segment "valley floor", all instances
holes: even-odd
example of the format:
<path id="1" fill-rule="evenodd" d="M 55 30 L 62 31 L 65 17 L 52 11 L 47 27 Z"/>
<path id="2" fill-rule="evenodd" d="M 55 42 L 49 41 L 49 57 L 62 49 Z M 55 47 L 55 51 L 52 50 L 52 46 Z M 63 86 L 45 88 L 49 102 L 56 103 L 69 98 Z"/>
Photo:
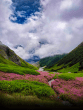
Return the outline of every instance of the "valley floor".
<path id="1" fill-rule="evenodd" d="M 39 71 L 39 70 L 37 71 L 41 74 L 39 75 L 31 75 L 29 74 L 21 75 L 13 73 L 10 73 L 0 72 L 0 79 L 1 81 L 5 80 L 10 81 L 19 80 L 23 80 L 36 81 L 41 82 L 47 85 L 53 89 L 55 91 L 56 97 L 52 96 L 51 95 L 50 99 L 44 97 L 40 98 L 39 98 L 35 96 L 22 96 L 19 94 L 14 94 L 16 93 L 12 94 L 6 93 L 4 92 L 5 88 L 3 88 L 3 90 L 0 89 L 1 90 L 0 95 L 1 98 L 3 93 L 3 97 L 5 96 L 7 101 L 7 97 L 9 101 L 10 103 L 13 97 L 14 101 L 17 100 L 22 105 L 23 102 L 23 104 L 22 108 L 25 105 L 22 100 L 26 100 L 24 102 L 30 103 L 29 102 L 33 103 L 30 105 L 29 103 L 28 107 L 32 106 L 36 108 L 41 108 L 39 107 L 43 108 L 47 107 L 47 108 L 51 107 L 52 109 L 52 107 L 57 108 L 57 107 L 66 108 L 72 107 L 74 109 L 78 108 L 83 107 L 83 77 L 76 77 L 76 79 L 74 80 L 67 80 L 67 81 L 61 78 L 58 78 L 58 75 L 61 73 L 49 73 L 45 71 Z M 53 79 L 56 74 L 57 79 Z M 5 100 L 2 97 L 3 101 Z M 20 99 L 22 102 L 19 101 Z M 28 98 L 28 102 L 27 100 Z M 35 101 L 35 105 L 34 103 Z M 19 106 L 18 107 L 19 109 Z"/>

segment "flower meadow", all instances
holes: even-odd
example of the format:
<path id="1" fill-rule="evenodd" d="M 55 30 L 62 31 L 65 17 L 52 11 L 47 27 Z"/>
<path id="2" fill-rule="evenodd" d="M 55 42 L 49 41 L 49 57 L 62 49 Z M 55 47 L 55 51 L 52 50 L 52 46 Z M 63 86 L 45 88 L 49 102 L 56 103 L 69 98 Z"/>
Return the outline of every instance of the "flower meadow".
<path id="1" fill-rule="evenodd" d="M 74 76 L 75 77 L 74 79 L 70 79 L 72 78 L 70 76 L 66 78 L 62 76 L 61 78 L 59 77 L 57 77 L 63 73 L 49 73 L 45 71 L 38 71 L 38 70 L 36 71 L 40 73 L 40 75 L 33 75 L 29 74 L 21 75 L 13 73 L 10 73 L 0 72 L 0 79 L 1 81 L 5 80 L 9 81 L 18 80 L 25 80 L 32 81 L 36 81 L 47 84 L 48 86 L 49 84 L 48 82 L 53 79 L 55 80 L 51 82 L 51 86 L 55 92 L 56 95 L 57 93 L 57 97 L 56 98 L 52 96 L 51 98 L 54 100 L 64 100 L 68 101 L 73 104 L 83 104 L 83 77 L 77 77 L 78 76 L 76 73 L 76 77 L 75 76 L 75 73 Z M 65 73 L 64 74 L 65 76 Z"/>
<path id="2" fill-rule="evenodd" d="M 29 74 L 21 75 L 13 73 L 10 73 L 0 72 L 0 80 L 9 80 L 7 81 L 16 80 L 21 80 L 19 79 L 23 80 L 36 81 L 42 82 L 43 83 L 48 84 L 48 81 L 52 79 L 55 75 L 56 74 L 50 74 L 50 76 L 48 72 L 37 71 L 41 74 L 39 75 L 31 75 Z"/>
<path id="3" fill-rule="evenodd" d="M 81 104 L 82 103 L 83 105 L 83 77 L 79 77 L 79 79 L 77 76 L 75 80 L 69 80 L 67 81 L 63 79 L 58 78 L 60 79 L 55 79 L 51 84 L 51 86 L 61 99 L 70 101 L 71 103 L 75 104 L 76 103 L 80 103 Z"/>

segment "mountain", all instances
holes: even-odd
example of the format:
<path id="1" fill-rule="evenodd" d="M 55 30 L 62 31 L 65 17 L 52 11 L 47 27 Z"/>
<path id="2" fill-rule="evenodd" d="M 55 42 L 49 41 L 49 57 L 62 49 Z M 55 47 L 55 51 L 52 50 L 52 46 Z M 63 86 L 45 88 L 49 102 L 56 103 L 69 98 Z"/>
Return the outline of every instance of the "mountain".
<path id="1" fill-rule="evenodd" d="M 58 62 L 57 61 L 55 65 L 50 68 L 46 68 L 50 70 L 50 71 L 54 71 L 65 72 L 83 72 L 83 42 L 80 44 L 73 50 L 65 56 L 60 60 Z"/>
<path id="2" fill-rule="evenodd" d="M 35 55 L 30 58 L 28 59 L 25 59 L 25 61 L 31 64 L 38 62 L 40 59 L 40 57 Z"/>
<path id="3" fill-rule="evenodd" d="M 34 70 L 38 69 L 34 66 L 28 63 L 21 58 L 17 55 L 16 55 L 14 51 L 12 50 L 7 46 L 3 44 L 2 43 L 1 41 L 0 44 L 0 63 L 12 65 L 20 65 L 18 66 L 26 67 L 32 69 L 36 69 Z"/>
<path id="4" fill-rule="evenodd" d="M 35 63 L 32 63 L 32 65 L 37 67 L 38 69 L 40 66 L 39 61 Z"/>
<path id="5" fill-rule="evenodd" d="M 39 60 L 39 63 L 41 67 L 46 66 L 49 68 L 50 67 L 54 66 L 57 61 L 58 61 L 66 55 L 68 55 L 64 53 L 64 54 L 61 55 L 61 54 L 56 55 L 43 58 Z"/>

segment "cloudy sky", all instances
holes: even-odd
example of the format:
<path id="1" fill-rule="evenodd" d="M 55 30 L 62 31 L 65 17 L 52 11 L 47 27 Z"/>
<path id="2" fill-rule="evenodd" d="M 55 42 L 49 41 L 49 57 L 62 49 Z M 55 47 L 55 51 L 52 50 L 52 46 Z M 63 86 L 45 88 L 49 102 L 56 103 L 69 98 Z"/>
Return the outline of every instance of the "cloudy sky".
<path id="1" fill-rule="evenodd" d="M 8 46 L 16 52 L 20 57 L 24 59 L 28 59 L 34 55 L 36 55 L 40 57 L 41 58 L 48 56 L 54 55 L 58 53 L 62 54 L 63 53 L 68 53 L 83 41 L 83 0 L 0 0 L 0 41 L 2 41 L 2 43 Z M 17 45 L 21 45 L 22 46 L 17 46 Z"/>

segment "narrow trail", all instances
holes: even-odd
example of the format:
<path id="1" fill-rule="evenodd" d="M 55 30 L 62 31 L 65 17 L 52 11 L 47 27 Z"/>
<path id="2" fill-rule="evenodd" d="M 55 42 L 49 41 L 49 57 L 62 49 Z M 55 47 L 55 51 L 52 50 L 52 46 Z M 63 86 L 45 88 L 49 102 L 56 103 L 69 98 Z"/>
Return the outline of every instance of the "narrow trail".
<path id="1" fill-rule="evenodd" d="M 46 72 L 48 71 L 44 71 L 44 67 L 40 67 L 38 71 Z M 51 88 L 51 84 L 54 80 L 55 79 L 50 79 L 52 80 L 48 81 L 48 83 L 50 86 Z"/>

